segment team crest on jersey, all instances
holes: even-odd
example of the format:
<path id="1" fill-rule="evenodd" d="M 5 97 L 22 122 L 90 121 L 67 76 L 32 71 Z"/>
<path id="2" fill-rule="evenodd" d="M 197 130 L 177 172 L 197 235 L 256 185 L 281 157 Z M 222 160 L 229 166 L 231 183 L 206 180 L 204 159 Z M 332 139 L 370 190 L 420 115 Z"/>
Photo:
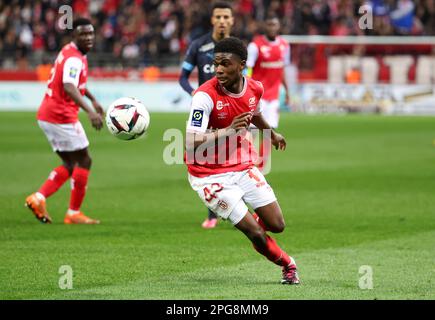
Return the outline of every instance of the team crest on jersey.
<path id="1" fill-rule="evenodd" d="M 256 98 L 255 97 L 251 97 L 250 99 L 249 97 L 249 105 L 251 108 L 251 106 L 256 104 Z"/>
<path id="2" fill-rule="evenodd" d="M 198 110 L 194 109 L 192 114 L 191 125 L 196 127 L 200 127 L 202 126 L 203 114 L 204 111 L 202 110 Z"/>
<path id="3" fill-rule="evenodd" d="M 73 67 L 71 67 L 69 74 L 70 77 L 75 78 L 77 75 L 78 69 Z"/>

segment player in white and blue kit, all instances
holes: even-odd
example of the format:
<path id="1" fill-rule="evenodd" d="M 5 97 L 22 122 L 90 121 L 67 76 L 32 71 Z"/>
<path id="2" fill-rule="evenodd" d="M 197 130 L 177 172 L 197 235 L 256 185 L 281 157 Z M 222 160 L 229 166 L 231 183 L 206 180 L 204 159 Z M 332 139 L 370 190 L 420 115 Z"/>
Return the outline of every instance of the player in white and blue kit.
<path id="1" fill-rule="evenodd" d="M 224 2 L 216 2 L 213 6 L 211 12 L 212 13 L 211 22 L 213 28 L 212 32 L 208 33 L 193 41 L 189 47 L 183 64 L 179 80 L 181 86 L 189 95 L 193 95 L 195 90 L 191 85 L 189 81 L 189 77 L 196 66 L 198 70 L 198 83 L 201 85 L 215 76 L 213 62 L 215 44 L 219 41 L 230 36 L 231 31 L 234 21 L 231 4 Z M 209 209 L 207 218 L 202 224 L 202 228 L 214 228 L 218 222 L 216 214 Z"/>

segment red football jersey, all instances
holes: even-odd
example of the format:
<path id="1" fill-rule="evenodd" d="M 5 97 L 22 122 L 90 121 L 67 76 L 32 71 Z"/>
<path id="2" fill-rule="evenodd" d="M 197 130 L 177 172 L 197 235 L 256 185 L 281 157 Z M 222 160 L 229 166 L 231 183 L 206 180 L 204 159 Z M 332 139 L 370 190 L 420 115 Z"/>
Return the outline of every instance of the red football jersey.
<path id="1" fill-rule="evenodd" d="M 246 112 L 251 112 L 255 114 L 261 113 L 261 108 L 259 103 L 264 91 L 261 83 L 249 78 L 244 77 L 244 84 L 241 93 L 237 94 L 229 92 L 223 87 L 219 83 L 216 76 L 199 87 L 193 96 L 189 121 L 187 125 L 187 132 L 199 132 L 203 133 L 208 130 L 225 128 L 231 125 L 234 117 Z M 236 135 L 227 138 L 216 146 L 210 156 L 210 149 L 201 151 L 198 158 L 198 148 L 195 155 L 191 152 L 187 153 L 185 158 L 189 173 L 197 177 L 201 177 L 228 172 L 237 171 L 242 171 L 252 167 L 257 159 L 257 154 L 251 142 L 249 131 L 243 130 Z"/>
<path id="2" fill-rule="evenodd" d="M 48 86 L 43 100 L 38 111 L 37 119 L 53 123 L 73 123 L 78 121 L 79 106 L 73 101 L 65 91 L 63 87 L 64 83 L 72 83 L 77 87 L 83 96 L 85 93 L 88 69 L 87 58 L 80 52 L 75 44 L 72 42 L 62 48 L 56 59 L 55 63 L 51 71 L 51 76 L 48 82 Z"/>
<path id="3" fill-rule="evenodd" d="M 290 64 L 290 50 L 289 45 L 285 40 L 278 36 L 273 42 L 269 41 L 265 36 L 256 36 L 250 46 L 254 46 L 255 57 L 252 57 L 252 50 L 248 50 L 248 57 L 247 66 L 253 68 L 252 73 L 252 78 L 258 81 L 261 81 L 264 87 L 265 92 L 264 93 L 263 99 L 270 101 L 279 99 L 279 90 L 283 75 L 285 65 Z"/>

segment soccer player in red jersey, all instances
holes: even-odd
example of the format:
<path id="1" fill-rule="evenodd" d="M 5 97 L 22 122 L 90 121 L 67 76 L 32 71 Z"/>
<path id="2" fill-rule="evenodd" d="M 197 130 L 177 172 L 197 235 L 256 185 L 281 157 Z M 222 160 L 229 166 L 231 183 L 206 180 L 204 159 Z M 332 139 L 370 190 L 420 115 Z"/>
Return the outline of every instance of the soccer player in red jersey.
<path id="1" fill-rule="evenodd" d="M 261 83 L 242 75 L 247 59 L 247 49 L 240 39 L 229 37 L 218 42 L 214 49 L 214 63 L 216 76 L 199 87 L 193 95 L 190 114 L 186 130 L 186 151 L 185 160 L 187 165 L 189 182 L 206 206 L 222 218 L 230 220 L 234 226 L 245 234 L 258 252 L 274 263 L 282 267 L 283 275 L 281 284 L 300 284 L 294 259 L 281 249 L 275 241 L 266 231 L 277 233 L 284 231 L 285 222 L 279 205 L 272 189 L 260 171 L 255 167 L 256 155 L 247 129 L 251 122 L 261 130 L 270 130 L 271 143 L 276 149 L 285 150 L 286 144 L 284 137 L 271 129 L 261 114 L 260 100 L 264 91 Z M 255 210 L 254 214 L 250 214 L 247 204 Z"/>
<path id="2" fill-rule="evenodd" d="M 223 1 L 214 2 L 211 12 L 211 22 L 213 29 L 211 32 L 199 38 L 192 42 L 188 49 L 185 60 L 183 64 L 179 82 L 182 87 L 189 95 L 193 95 L 194 91 L 188 80 L 189 77 L 196 65 L 198 72 L 198 83 L 201 85 L 214 76 L 213 53 L 215 43 L 222 39 L 230 36 L 231 29 L 234 23 L 234 19 L 231 4 Z M 215 228 L 218 222 L 217 215 L 209 209 L 207 217 L 202 224 L 202 228 L 209 229 Z"/>
<path id="3" fill-rule="evenodd" d="M 284 68 L 290 65 L 290 48 L 288 43 L 278 35 L 280 27 L 279 19 L 275 15 L 270 15 L 265 21 L 265 35 L 256 36 L 248 46 L 248 57 L 247 62 L 248 74 L 255 80 L 262 82 L 265 91 L 262 99 L 263 115 L 267 123 L 273 128 L 277 128 L 279 123 L 279 93 L 281 82 L 285 90 L 285 102 L 288 106 L 289 100 L 289 96 L 288 91 L 289 87 L 285 77 Z M 263 171 L 268 161 L 270 154 L 270 143 L 265 143 L 260 146 L 260 153 L 264 162 L 259 164 L 259 169 Z"/>
<path id="4" fill-rule="evenodd" d="M 80 210 L 86 192 L 88 177 L 91 165 L 91 160 L 88 150 L 89 143 L 84 130 L 78 119 L 78 113 L 80 107 L 86 112 L 93 127 L 99 131 L 102 127 L 103 108 L 86 88 L 88 69 L 86 53 L 93 47 L 95 37 L 94 28 L 90 20 L 83 18 L 77 18 L 73 23 L 73 41 L 63 47 L 57 57 L 48 83 L 48 87 L 37 114 L 38 124 L 44 132 L 53 149 L 61 159 L 63 163 L 54 169 L 39 190 L 26 198 L 26 204 L 38 220 L 44 223 L 51 223 L 52 220 L 46 209 L 46 199 L 56 192 L 67 180 L 71 177 L 71 194 L 69 208 L 64 219 L 64 224 L 96 224 L 100 221 L 85 216 Z M 88 105 L 83 96 L 87 97 L 92 103 L 93 109 Z"/>

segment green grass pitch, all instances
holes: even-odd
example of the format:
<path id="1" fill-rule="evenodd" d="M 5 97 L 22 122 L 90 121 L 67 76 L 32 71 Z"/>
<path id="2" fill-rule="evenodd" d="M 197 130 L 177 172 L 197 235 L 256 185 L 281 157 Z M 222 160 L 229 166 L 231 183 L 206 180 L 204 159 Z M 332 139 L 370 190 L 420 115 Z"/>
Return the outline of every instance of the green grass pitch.
<path id="1" fill-rule="evenodd" d="M 163 148 L 169 143 L 163 141 L 163 132 L 169 128 L 184 128 L 187 114 L 151 114 L 151 129 L 146 138 L 128 142 L 120 141 L 109 135 L 106 129 L 100 132 L 92 131 L 86 118 L 81 118 L 90 139 L 93 165 L 83 212 L 102 220 L 99 226 L 66 226 L 61 223 L 69 201 L 69 182 L 49 200 L 49 210 L 55 222 L 51 225 L 40 224 L 23 205 L 26 196 L 37 189 L 59 160 L 51 151 L 42 132 L 37 126 L 34 113 L 0 113 L 0 299 L 435 299 L 435 149 L 433 142 L 435 135 L 434 117 L 314 116 L 282 114 L 280 131 L 287 137 L 288 145 L 286 152 L 273 152 L 272 171 L 267 177 L 279 200 L 287 223 L 285 232 L 275 236 L 279 244 L 297 259 L 303 284 L 297 287 L 280 285 L 280 269 L 255 252 L 247 239 L 227 222 L 221 222 L 215 230 L 204 230 L 199 227 L 207 211 L 189 185 L 184 165 L 167 166 L 162 159 Z M 59 289 L 59 267 L 67 264 L 73 269 L 73 290 Z M 369 265 L 373 271 L 373 290 L 359 289 L 359 267 Z"/>

